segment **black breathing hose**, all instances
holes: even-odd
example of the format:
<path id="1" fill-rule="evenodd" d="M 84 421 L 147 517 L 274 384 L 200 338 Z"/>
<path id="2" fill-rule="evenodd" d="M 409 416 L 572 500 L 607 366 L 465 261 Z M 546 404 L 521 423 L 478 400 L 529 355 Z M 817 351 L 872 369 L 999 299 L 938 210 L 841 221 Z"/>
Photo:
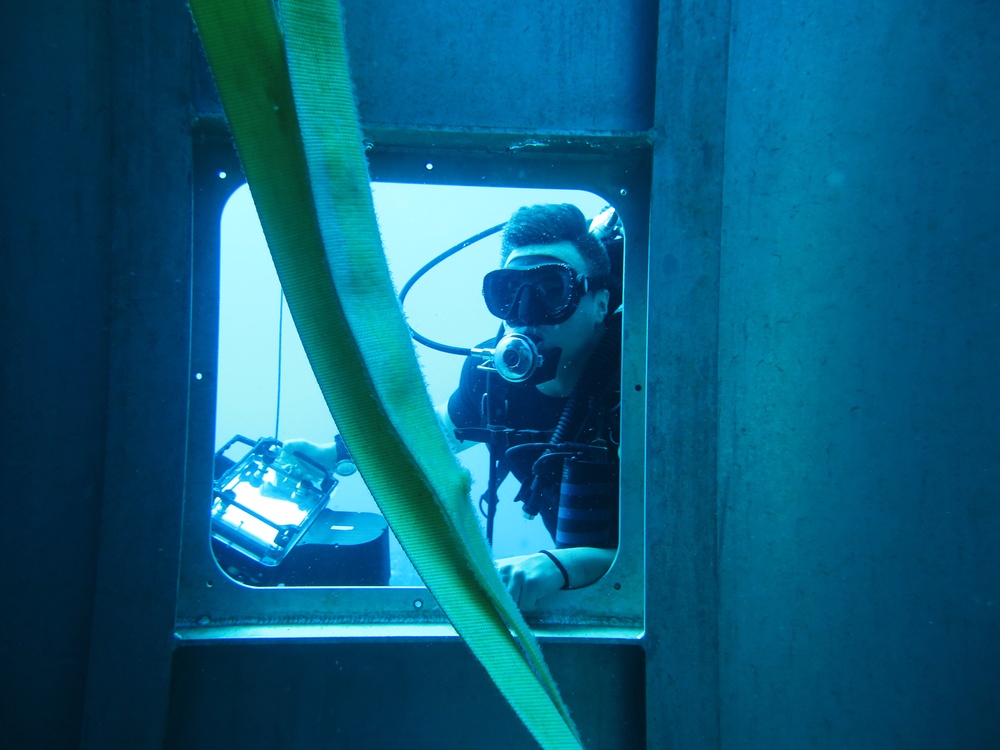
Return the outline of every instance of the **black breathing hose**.
<path id="1" fill-rule="evenodd" d="M 481 240 L 500 231 L 506 226 L 506 222 L 488 228 L 443 252 L 428 262 L 410 277 L 399 293 L 399 301 L 402 308 L 408 292 L 419 279 L 435 266 L 452 255 Z M 454 347 L 436 342 L 421 335 L 410 326 L 411 336 L 418 342 L 438 351 L 463 356 L 468 356 L 473 352 L 467 347 Z"/>

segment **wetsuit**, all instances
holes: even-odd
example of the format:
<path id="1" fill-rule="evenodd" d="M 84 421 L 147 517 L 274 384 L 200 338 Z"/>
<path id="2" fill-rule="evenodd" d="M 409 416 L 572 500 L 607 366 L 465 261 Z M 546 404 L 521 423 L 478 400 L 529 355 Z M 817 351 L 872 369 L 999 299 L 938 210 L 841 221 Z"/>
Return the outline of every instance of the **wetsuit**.
<path id="1" fill-rule="evenodd" d="M 523 484 L 517 500 L 534 505 L 558 547 L 617 547 L 618 519 L 618 449 L 620 410 L 620 315 L 613 315 L 605 338 L 594 352 L 571 398 L 546 396 L 533 385 L 510 383 L 497 374 L 478 369 L 479 359 L 471 356 L 464 364 L 458 387 L 449 400 L 449 415 L 460 439 L 485 442 L 491 439 L 504 447 L 517 446 L 501 458 L 501 477 L 510 469 Z M 562 418 L 564 426 L 557 438 L 563 450 L 549 445 Z M 533 465 L 545 468 L 537 478 L 530 472 Z M 494 339 L 480 346 L 491 348 L 497 343 Z M 548 456 L 536 465 L 536 459 L 547 452 Z M 483 408 L 488 404 L 489 419 Z M 577 451 L 565 444 L 578 445 Z M 535 487 L 534 500 L 529 491 Z"/>

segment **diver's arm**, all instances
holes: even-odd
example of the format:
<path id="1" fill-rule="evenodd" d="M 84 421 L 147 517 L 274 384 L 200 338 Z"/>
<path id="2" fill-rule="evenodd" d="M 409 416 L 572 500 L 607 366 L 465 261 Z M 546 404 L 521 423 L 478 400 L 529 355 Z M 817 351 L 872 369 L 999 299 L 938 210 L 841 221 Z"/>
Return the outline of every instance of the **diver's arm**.
<path id="1" fill-rule="evenodd" d="M 566 569 L 569 576 L 569 588 L 574 589 L 586 586 L 595 582 L 608 572 L 616 554 L 616 549 L 609 549 L 584 547 L 554 550 L 550 553 L 556 556 Z"/>
<path id="2" fill-rule="evenodd" d="M 549 555 L 556 557 L 566 571 L 569 588 L 580 588 L 594 583 L 609 570 L 616 553 L 614 549 L 582 547 L 554 550 L 549 552 L 502 559 L 496 562 L 502 580 L 514 600 L 522 609 L 529 610 L 534 608 L 538 601 L 564 588 L 566 582 L 563 573 Z"/>
<path id="3" fill-rule="evenodd" d="M 298 452 L 331 471 L 335 470 L 340 459 L 336 442 L 318 443 L 302 439 L 292 439 L 284 442 L 282 448 L 282 456 L 289 460 L 293 460 L 293 454 Z M 455 434 L 455 426 L 450 417 L 447 405 L 439 405 L 435 411 L 450 446 L 456 454 L 478 444 L 473 441 L 463 441 L 458 439 Z"/>
<path id="4" fill-rule="evenodd" d="M 335 470 L 338 462 L 337 442 L 317 443 L 302 439 L 294 439 L 283 442 L 281 455 L 284 460 L 294 460 L 294 454 L 299 453 L 318 464 L 331 471 Z"/>

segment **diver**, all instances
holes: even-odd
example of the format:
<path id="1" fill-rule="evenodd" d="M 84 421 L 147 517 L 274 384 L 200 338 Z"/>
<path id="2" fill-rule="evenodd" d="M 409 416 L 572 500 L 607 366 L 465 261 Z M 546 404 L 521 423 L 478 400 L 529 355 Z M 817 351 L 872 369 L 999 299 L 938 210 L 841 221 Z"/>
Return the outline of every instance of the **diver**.
<path id="1" fill-rule="evenodd" d="M 480 346 L 499 352 L 506 337 L 525 342 L 527 353 L 515 347 L 498 355 L 497 367 L 509 366 L 519 373 L 513 382 L 482 365 L 476 349 L 463 366 L 459 385 L 440 414 L 448 435 L 454 435 L 458 451 L 477 441 L 491 443 L 491 456 L 497 456 L 499 476 L 490 483 L 495 486 L 509 470 L 522 484 L 516 499 L 524 504 L 525 517 L 540 515 L 555 544 L 553 549 L 497 561 L 498 570 L 510 594 L 522 609 L 532 609 L 538 601 L 557 591 L 586 586 L 601 578 L 611 566 L 618 544 L 618 489 L 621 335 L 621 314 L 610 306 L 619 293 L 606 246 L 575 205 L 551 204 L 522 207 L 508 220 L 502 236 L 500 267 L 485 276 L 482 290 L 489 311 L 504 322 L 498 337 Z M 533 368 L 518 369 L 525 354 L 534 356 Z"/>
<path id="2" fill-rule="evenodd" d="M 621 338 L 620 251 L 609 257 L 609 245 L 621 250 L 622 237 L 616 235 L 617 214 L 610 208 L 590 224 L 578 207 L 570 204 L 547 204 L 522 207 L 507 222 L 479 235 L 502 229 L 500 267 L 485 275 L 482 292 L 489 311 L 503 322 L 496 336 L 472 349 L 445 348 L 413 332 L 415 340 L 466 357 L 457 387 L 447 403 L 436 410 L 456 453 L 483 442 L 489 447 L 491 464 L 489 486 L 480 503 L 490 544 L 499 486 L 510 472 L 521 484 L 517 497 L 527 518 L 540 516 L 553 541 L 552 549 L 495 561 L 502 580 L 518 606 L 527 611 L 556 591 L 583 587 L 598 581 L 611 567 L 618 545 L 618 498 Z M 335 444 L 320 445 L 298 440 L 285 443 L 285 451 L 300 451 L 332 469 L 343 456 Z"/>

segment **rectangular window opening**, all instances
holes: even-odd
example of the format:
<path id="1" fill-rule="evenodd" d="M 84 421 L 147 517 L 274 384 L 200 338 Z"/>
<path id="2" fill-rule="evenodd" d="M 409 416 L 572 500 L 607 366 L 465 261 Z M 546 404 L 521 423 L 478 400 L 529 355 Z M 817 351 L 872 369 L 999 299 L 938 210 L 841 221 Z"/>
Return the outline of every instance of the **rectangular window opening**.
<path id="1" fill-rule="evenodd" d="M 199 173 L 214 189 L 203 190 L 198 249 L 204 305 L 194 329 L 205 364 L 194 377 L 203 382 L 201 404 L 213 406 L 214 420 L 200 419 L 200 439 L 192 439 L 190 451 L 210 449 L 195 464 L 211 463 L 212 487 L 206 493 L 204 470 L 199 484 L 189 483 L 178 613 L 178 632 L 184 637 L 215 637 L 225 628 L 277 623 L 307 625 L 441 625 L 444 621 L 388 527 L 351 459 L 321 396 L 284 301 L 247 186 L 240 183 L 238 167 L 207 150 Z M 641 425 L 645 252 L 643 188 L 606 190 L 551 187 L 409 183 L 398 181 L 373 181 L 372 192 L 389 268 L 397 291 L 409 283 L 403 310 L 411 327 L 429 341 L 456 349 L 486 346 L 504 331 L 484 301 L 483 278 L 501 264 L 499 231 L 446 258 L 415 280 L 418 270 L 442 252 L 506 220 L 521 206 L 568 203 L 577 207 L 595 230 L 613 214 L 619 223 L 605 227 L 607 244 L 628 232 L 624 261 L 611 275 L 625 277 L 621 399 L 623 420 L 616 436 L 623 445 L 618 513 L 619 543 L 611 570 L 591 586 L 552 595 L 527 614 L 532 625 L 557 631 L 599 625 L 605 638 L 619 632 L 635 638 L 642 628 L 643 558 Z M 526 520 L 515 497 L 521 485 L 512 473 L 499 483 L 491 526 L 494 558 L 505 559 L 574 544 L 574 533 L 587 535 L 591 506 L 571 507 L 574 499 L 592 494 L 599 481 L 569 471 L 562 482 L 563 512 Z M 414 345 L 431 401 L 445 414 L 467 358 L 418 343 Z M 471 439 L 457 455 L 474 479 L 471 498 L 486 531 L 490 492 L 490 450 Z M 526 309 L 558 310 L 558 300 L 540 297 L 542 286 L 512 293 Z M 280 448 L 297 439 L 325 447 L 324 458 L 305 450 L 292 464 Z M 613 309 L 621 302 L 621 287 L 609 302 Z M 217 227 L 210 227 L 213 201 Z M 634 234 L 629 217 L 638 218 Z"/>

